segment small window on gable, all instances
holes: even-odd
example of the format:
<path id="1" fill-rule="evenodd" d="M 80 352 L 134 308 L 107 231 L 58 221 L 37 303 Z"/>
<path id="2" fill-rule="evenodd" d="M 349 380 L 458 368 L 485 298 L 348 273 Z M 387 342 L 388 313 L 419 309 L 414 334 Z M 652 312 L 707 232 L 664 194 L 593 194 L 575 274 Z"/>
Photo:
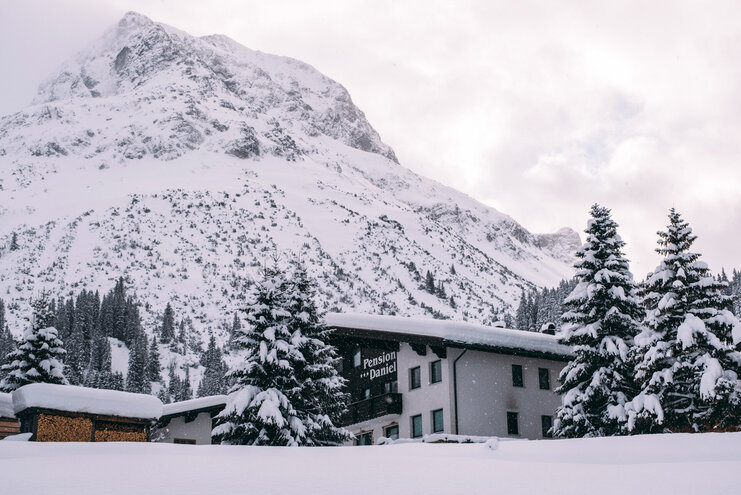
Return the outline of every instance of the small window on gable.
<path id="1" fill-rule="evenodd" d="M 373 431 L 369 432 L 362 432 L 356 435 L 355 445 L 362 446 L 368 446 L 373 445 Z"/>
<path id="2" fill-rule="evenodd" d="M 523 368 L 521 365 L 513 364 L 512 367 L 512 383 L 514 387 L 524 387 L 523 376 Z"/>
<path id="3" fill-rule="evenodd" d="M 437 383 L 442 381 L 442 365 L 441 360 L 437 360 L 430 363 L 430 383 Z"/>
<path id="4" fill-rule="evenodd" d="M 547 415 L 542 415 L 541 418 L 542 430 L 542 434 L 543 438 L 552 438 L 553 435 L 551 431 L 552 425 L 552 417 Z"/>
<path id="5" fill-rule="evenodd" d="M 439 409 L 431 412 L 432 425 L 432 429 L 433 433 L 444 432 L 444 423 L 443 410 Z"/>
<path id="6" fill-rule="evenodd" d="M 545 390 L 550 390 L 550 380 L 549 369 L 545 368 L 539 368 L 539 385 L 540 389 Z"/>
<path id="7" fill-rule="evenodd" d="M 416 415 L 411 417 L 411 437 L 416 438 L 421 437 L 423 434 L 422 419 L 422 415 Z"/>
<path id="8" fill-rule="evenodd" d="M 410 382 L 409 389 L 416 389 L 421 387 L 421 371 L 419 366 L 409 369 L 409 378 Z"/>
<path id="9" fill-rule="evenodd" d="M 519 435 L 518 412 L 507 412 L 507 431 L 508 435 Z"/>
<path id="10" fill-rule="evenodd" d="M 356 367 L 360 366 L 361 362 L 361 353 L 360 349 L 357 349 L 353 357 L 353 366 Z"/>
<path id="11" fill-rule="evenodd" d="M 396 425 L 392 425 L 385 428 L 384 433 L 385 437 L 393 440 L 397 440 L 399 437 L 399 427 L 397 423 Z"/>

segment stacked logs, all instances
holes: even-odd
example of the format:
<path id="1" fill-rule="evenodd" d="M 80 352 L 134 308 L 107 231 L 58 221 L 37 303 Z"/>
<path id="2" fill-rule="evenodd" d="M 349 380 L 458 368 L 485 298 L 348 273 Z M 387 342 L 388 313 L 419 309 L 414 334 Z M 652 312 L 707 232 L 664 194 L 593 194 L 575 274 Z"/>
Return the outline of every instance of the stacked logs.
<path id="1" fill-rule="evenodd" d="M 77 417 L 57 415 L 53 415 L 42 413 L 38 417 L 36 432 L 36 441 L 43 442 L 89 442 L 92 437 L 92 428 L 93 424 L 91 419 L 84 417 Z"/>

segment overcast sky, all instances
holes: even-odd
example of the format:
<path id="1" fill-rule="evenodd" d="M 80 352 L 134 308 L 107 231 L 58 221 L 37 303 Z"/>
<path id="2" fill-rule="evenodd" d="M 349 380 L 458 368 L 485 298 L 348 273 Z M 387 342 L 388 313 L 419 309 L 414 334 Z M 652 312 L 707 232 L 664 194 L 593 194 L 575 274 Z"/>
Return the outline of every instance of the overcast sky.
<path id="1" fill-rule="evenodd" d="M 39 82 L 66 59 L 102 33 L 130 9 L 197 35 L 223 33 L 251 48 L 301 59 L 344 85 L 404 166 L 462 191 L 510 215 L 533 232 L 551 232 L 565 225 L 583 231 L 591 203 L 598 202 L 613 209 L 637 280 L 656 265 L 655 231 L 665 226 L 667 210 L 673 205 L 689 220 L 699 238 L 695 245 L 715 271 L 741 265 L 741 5 L 736 1 L 693 2 L 669 1 L 574 2 L 416 1 L 254 1 L 74 0 L 65 2 L 0 0 L 0 115 L 18 110 L 30 102 Z"/>

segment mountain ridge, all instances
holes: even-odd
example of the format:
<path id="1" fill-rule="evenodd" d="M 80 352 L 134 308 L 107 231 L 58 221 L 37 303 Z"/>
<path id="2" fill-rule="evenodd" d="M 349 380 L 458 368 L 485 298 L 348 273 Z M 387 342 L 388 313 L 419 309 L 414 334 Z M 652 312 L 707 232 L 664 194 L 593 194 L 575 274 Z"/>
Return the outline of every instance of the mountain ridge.
<path id="1" fill-rule="evenodd" d="M 28 315 L 28 300 L 43 287 L 63 295 L 80 288 L 106 289 L 121 275 L 147 304 L 143 319 L 152 329 L 167 301 L 199 324 L 204 336 L 211 330 L 226 338 L 223 324 L 244 301 L 244 291 L 271 253 L 282 252 L 285 259 L 300 255 L 320 284 L 320 302 L 325 309 L 455 318 L 486 323 L 512 311 L 523 288 L 554 284 L 573 273 L 569 264 L 580 239 L 573 230 L 533 235 L 512 218 L 463 194 L 403 168 L 344 88 L 301 61 L 253 51 L 220 34 L 197 38 L 130 12 L 114 27 L 42 84 L 32 106 L 0 119 L 0 297 L 13 301 L 8 316 L 17 335 Z M 434 295 L 424 288 L 425 272 L 430 271 L 444 290 Z M 8 249 L 14 232 L 20 249 Z"/>

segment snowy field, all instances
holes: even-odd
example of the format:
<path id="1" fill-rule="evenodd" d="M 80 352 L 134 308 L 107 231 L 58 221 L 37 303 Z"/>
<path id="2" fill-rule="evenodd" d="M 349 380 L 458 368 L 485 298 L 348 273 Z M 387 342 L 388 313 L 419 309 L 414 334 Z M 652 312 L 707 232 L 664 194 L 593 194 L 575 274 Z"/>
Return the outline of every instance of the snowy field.
<path id="1" fill-rule="evenodd" d="M 44 444 L 0 441 L 0 477 L 3 494 L 109 494 L 227 494 L 231 493 L 276 494 L 458 494 L 635 494 L 741 494 L 741 433 L 694 435 L 685 434 L 574 440 L 501 442 L 495 451 L 484 445 L 401 444 L 385 446 L 333 448 L 292 448 L 197 446 L 162 444 Z"/>

